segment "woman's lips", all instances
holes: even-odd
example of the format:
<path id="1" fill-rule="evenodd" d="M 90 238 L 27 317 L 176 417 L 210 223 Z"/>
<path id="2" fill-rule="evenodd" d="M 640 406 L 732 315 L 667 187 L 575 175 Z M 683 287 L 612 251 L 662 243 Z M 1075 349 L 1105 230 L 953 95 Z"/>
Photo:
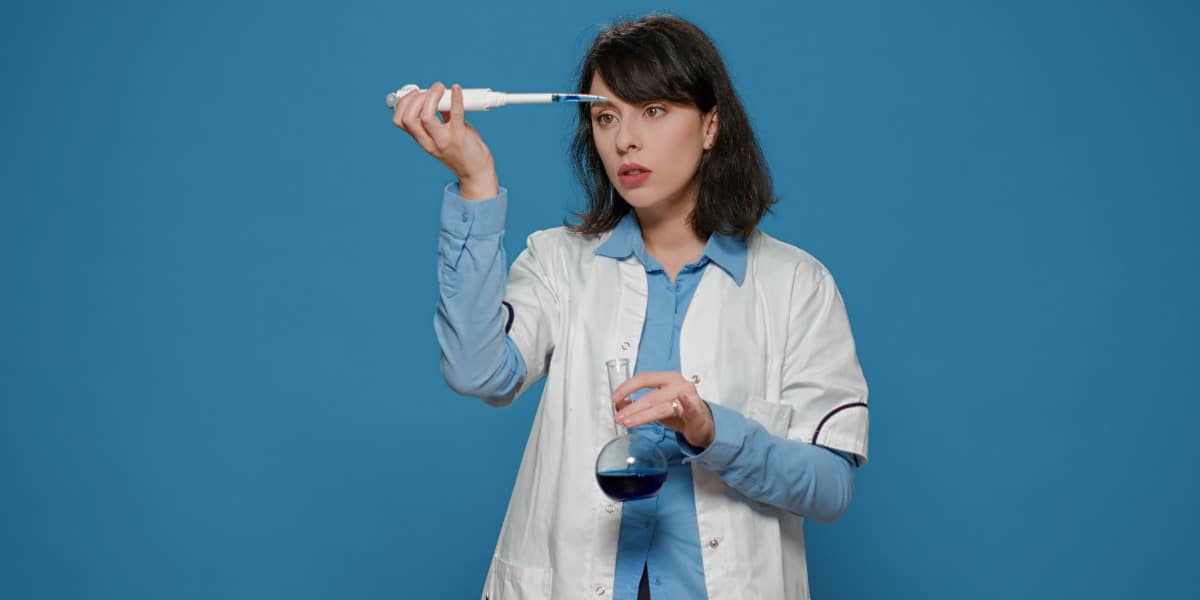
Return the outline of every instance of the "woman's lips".
<path id="1" fill-rule="evenodd" d="M 639 185 L 646 181 L 652 173 L 649 171 L 641 171 L 632 173 L 619 175 L 619 178 L 622 184 L 627 187 L 631 187 Z"/>

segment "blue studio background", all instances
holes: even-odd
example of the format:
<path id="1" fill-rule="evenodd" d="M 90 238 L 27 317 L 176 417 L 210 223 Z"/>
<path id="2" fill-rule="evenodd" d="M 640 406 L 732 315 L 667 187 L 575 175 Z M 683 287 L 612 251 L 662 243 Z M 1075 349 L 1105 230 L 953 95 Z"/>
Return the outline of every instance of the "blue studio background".
<path id="1" fill-rule="evenodd" d="M 759 133 L 783 200 L 762 228 L 813 253 L 833 271 L 846 299 L 872 395 L 872 462 L 860 472 L 856 500 L 841 521 L 807 526 L 814 598 L 1145 598 L 1185 596 L 1197 561 L 1196 363 L 1200 102 L 1196 4 L 1187 2 L 980 1 L 723 3 L 324 3 L 320 2 L 8 2 L 0 13 L 2 184 L 0 188 L 0 427 L 0 598 L 472 598 L 478 596 L 542 386 L 500 411 L 455 394 L 441 381 L 433 322 L 439 205 L 449 173 L 392 124 L 383 95 L 407 82 L 443 81 L 510 91 L 565 90 L 598 25 L 620 15 L 665 10 L 693 19 L 717 41 Z M 511 261 L 534 230 L 558 225 L 581 200 L 564 155 L 572 120 L 564 107 L 515 107 L 470 116 L 495 154 L 502 184 L 512 190 L 506 247 Z"/>

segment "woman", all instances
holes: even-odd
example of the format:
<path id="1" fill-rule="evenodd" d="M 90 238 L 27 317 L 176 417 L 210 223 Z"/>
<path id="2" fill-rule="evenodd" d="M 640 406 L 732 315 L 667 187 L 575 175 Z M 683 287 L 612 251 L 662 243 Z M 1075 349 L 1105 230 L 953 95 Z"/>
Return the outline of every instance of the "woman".
<path id="1" fill-rule="evenodd" d="M 444 194 L 440 246 L 440 297 L 435 326 L 443 351 L 442 370 L 452 389 L 502 407 L 545 375 L 547 379 L 484 589 L 484 598 L 808 598 L 802 518 L 831 521 L 844 512 L 852 496 L 854 471 L 867 457 L 867 392 L 841 298 L 827 270 L 810 255 L 755 228 L 774 200 L 765 162 L 722 61 L 709 38 L 691 23 L 674 17 L 654 16 L 612 26 L 595 39 L 580 69 L 579 91 L 609 98 L 581 108 L 573 149 L 576 170 L 590 201 L 578 224 L 535 232 L 505 278 L 502 244 L 507 191 L 500 188 L 490 152 L 463 116 L 460 87 L 452 87 L 453 109 L 437 118 L 436 103 L 446 89 L 439 83 L 400 100 L 393 120 L 459 178 Z M 618 421 L 656 440 L 670 462 L 668 481 L 658 497 L 615 504 L 604 496 L 592 475 L 596 454 L 612 436 L 612 405 L 615 401 Z M 635 375 L 609 397 L 603 361 L 623 357 L 635 362 Z"/>

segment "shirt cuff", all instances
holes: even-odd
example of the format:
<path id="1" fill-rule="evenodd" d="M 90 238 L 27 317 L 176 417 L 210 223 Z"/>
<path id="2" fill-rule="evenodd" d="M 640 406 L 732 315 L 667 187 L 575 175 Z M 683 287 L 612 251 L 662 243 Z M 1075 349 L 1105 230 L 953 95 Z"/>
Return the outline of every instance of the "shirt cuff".
<path id="1" fill-rule="evenodd" d="M 469 236 L 476 237 L 483 237 L 501 234 L 505 226 L 507 201 L 507 189 L 500 186 L 498 195 L 484 200 L 473 201 L 462 198 L 458 182 L 454 182 L 445 188 L 441 219 L 443 231 L 459 239 L 465 239 Z"/>
<path id="2" fill-rule="evenodd" d="M 748 423 L 746 418 L 736 411 L 716 404 L 708 403 L 714 420 L 714 438 L 707 448 L 702 449 L 688 443 L 681 433 L 676 432 L 676 439 L 681 450 L 685 456 L 684 462 L 695 462 L 709 471 L 720 471 L 728 467 L 741 450 L 747 436 Z"/>

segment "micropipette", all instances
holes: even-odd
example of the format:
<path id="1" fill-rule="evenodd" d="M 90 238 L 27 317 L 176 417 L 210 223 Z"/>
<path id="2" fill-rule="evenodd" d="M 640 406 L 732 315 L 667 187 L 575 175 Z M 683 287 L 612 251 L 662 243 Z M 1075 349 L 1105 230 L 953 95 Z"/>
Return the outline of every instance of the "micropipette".
<path id="1" fill-rule="evenodd" d="M 489 88 L 462 89 L 464 111 L 484 111 L 507 105 L 524 104 L 579 103 L 606 100 L 604 96 L 570 93 L 508 93 L 496 91 Z M 397 90 L 387 94 L 386 104 L 389 109 L 394 109 L 398 100 L 406 94 L 416 91 L 424 91 L 414 84 L 408 84 Z M 451 90 L 447 88 L 437 107 L 438 111 L 450 111 L 452 102 Z"/>

